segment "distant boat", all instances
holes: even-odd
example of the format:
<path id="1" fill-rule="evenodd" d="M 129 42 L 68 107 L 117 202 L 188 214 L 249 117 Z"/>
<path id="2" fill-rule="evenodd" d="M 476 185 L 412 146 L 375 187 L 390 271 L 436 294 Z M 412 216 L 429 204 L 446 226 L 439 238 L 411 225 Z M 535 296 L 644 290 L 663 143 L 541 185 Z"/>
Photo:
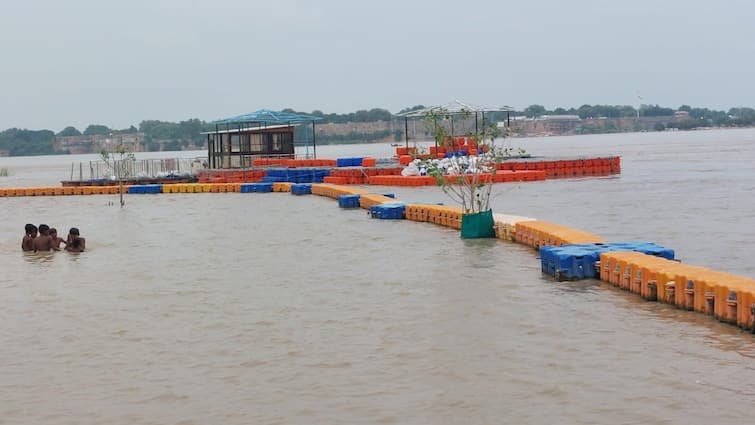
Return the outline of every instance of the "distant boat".
<path id="1" fill-rule="evenodd" d="M 401 145 L 398 143 L 391 143 L 392 148 L 393 147 L 397 147 Z"/>

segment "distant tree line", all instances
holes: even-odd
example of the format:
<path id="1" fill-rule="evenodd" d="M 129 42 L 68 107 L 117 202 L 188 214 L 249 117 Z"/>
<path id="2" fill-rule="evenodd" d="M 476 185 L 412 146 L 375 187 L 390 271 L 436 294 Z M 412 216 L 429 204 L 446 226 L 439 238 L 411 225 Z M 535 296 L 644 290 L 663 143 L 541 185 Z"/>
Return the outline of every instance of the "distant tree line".
<path id="1" fill-rule="evenodd" d="M 113 129 L 101 124 L 90 124 L 82 132 L 71 125 L 56 133 L 50 130 L 33 130 L 13 128 L 0 132 L 0 151 L 5 151 L 12 156 L 64 154 L 68 151 L 55 151 L 54 146 L 55 137 L 127 134 L 139 132 L 143 133 L 147 150 L 180 150 L 192 146 L 202 146 L 206 140 L 201 133 L 214 130 L 214 123 L 194 118 L 176 123 L 157 120 L 144 120 L 137 127 L 131 126 L 125 129 Z M 748 107 L 737 107 L 724 111 L 682 105 L 677 110 L 657 105 L 641 105 L 639 109 L 628 105 L 583 105 L 577 108 L 557 108 L 550 110 L 541 105 L 533 104 L 520 111 L 486 113 L 486 119 L 490 121 L 504 121 L 508 115 L 534 118 L 546 115 L 576 115 L 583 119 L 594 118 L 664 117 L 674 115 L 675 111 L 686 111 L 690 119 L 655 125 L 657 130 L 663 130 L 670 124 L 679 129 L 692 129 L 702 127 L 742 127 L 755 126 L 755 109 Z M 334 123 L 391 121 L 393 114 L 386 109 L 376 108 L 343 114 L 327 113 L 317 110 L 307 113 L 287 108 L 282 111 L 311 115 L 322 119 L 317 123 Z M 353 132 L 343 135 L 317 133 L 317 144 L 371 142 L 393 136 L 394 140 L 401 140 L 401 131 L 379 130 L 371 133 Z M 583 133 L 620 131 L 613 123 L 600 127 L 586 125 L 581 128 Z M 296 131 L 296 140 L 308 140 L 312 136 L 300 125 Z M 401 109 L 399 113 L 423 109 L 423 104 Z"/>
<path id="2" fill-rule="evenodd" d="M 375 108 L 368 110 L 359 110 L 355 112 L 343 114 L 338 114 L 334 113 L 326 114 L 319 110 L 315 110 L 309 113 L 296 111 L 290 108 L 287 108 L 282 110 L 284 112 L 308 115 L 320 118 L 322 123 L 337 123 L 360 122 L 390 121 L 394 115 L 391 112 L 385 109 Z"/>
<path id="3" fill-rule="evenodd" d="M 22 156 L 45 155 L 59 153 L 69 153 L 67 152 L 54 152 L 53 145 L 55 134 L 49 130 L 29 130 L 25 129 L 11 128 L 0 133 L 0 150 L 7 151 L 9 156 Z"/>
<path id="4" fill-rule="evenodd" d="M 688 105 L 682 105 L 677 110 L 657 105 L 641 105 L 639 109 L 628 105 L 583 105 L 578 108 L 556 108 L 548 111 L 543 105 L 533 104 L 520 111 L 512 112 L 512 116 L 523 116 L 533 118 L 549 115 L 577 115 L 582 119 L 595 118 L 659 117 L 673 116 L 676 111 L 684 111 L 688 113 L 692 123 L 687 124 L 691 128 L 707 126 L 725 127 L 734 126 L 755 126 L 755 109 L 748 107 L 741 107 L 731 108 L 727 111 L 714 110 L 707 108 L 692 107 Z"/>
<path id="5" fill-rule="evenodd" d="M 608 118 L 638 117 L 638 110 L 632 106 L 626 105 L 583 105 L 578 108 L 571 108 L 567 109 L 560 107 L 552 110 L 548 110 L 542 105 L 534 104 L 529 106 L 520 112 L 513 113 L 518 116 L 524 116 L 534 118 L 546 115 L 576 115 L 583 119 L 603 117 Z M 674 109 L 670 108 L 661 107 L 657 105 L 642 105 L 640 108 L 640 116 L 670 116 L 674 114 Z"/>

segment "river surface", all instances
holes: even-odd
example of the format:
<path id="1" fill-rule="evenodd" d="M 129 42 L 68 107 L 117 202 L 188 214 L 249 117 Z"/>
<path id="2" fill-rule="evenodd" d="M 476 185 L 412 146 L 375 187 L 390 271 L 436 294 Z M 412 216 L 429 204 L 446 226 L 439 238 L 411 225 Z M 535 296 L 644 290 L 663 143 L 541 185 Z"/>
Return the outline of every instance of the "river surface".
<path id="1" fill-rule="evenodd" d="M 755 337 L 701 315 L 646 301 L 596 281 L 556 282 L 542 276 L 536 253 L 527 247 L 496 240 L 460 240 L 458 231 L 420 222 L 371 220 L 363 210 L 341 210 L 333 200 L 316 196 L 229 193 L 207 194 L 128 195 L 121 210 L 114 195 L 1 198 L 0 207 L 0 424 L 708 424 L 751 423 L 755 401 Z M 611 241 L 648 240 L 674 249 L 683 261 L 755 278 L 755 129 L 514 139 L 510 143 L 538 156 L 621 155 L 621 176 L 496 185 L 493 211 L 548 220 L 594 232 Z M 68 178 L 72 164 L 97 158 L 90 156 L 0 158 L 0 167 L 9 167 L 10 177 L 0 177 L 1 187 L 55 185 Z M 63 236 L 75 225 L 87 239 L 87 253 L 24 254 L 18 249 L 26 222 L 54 225 Z M 318 157 L 370 155 L 387 158 L 394 148 L 383 145 L 318 146 Z M 380 188 L 407 202 L 450 202 L 437 188 Z M 204 152 L 159 154 L 203 157 Z"/>

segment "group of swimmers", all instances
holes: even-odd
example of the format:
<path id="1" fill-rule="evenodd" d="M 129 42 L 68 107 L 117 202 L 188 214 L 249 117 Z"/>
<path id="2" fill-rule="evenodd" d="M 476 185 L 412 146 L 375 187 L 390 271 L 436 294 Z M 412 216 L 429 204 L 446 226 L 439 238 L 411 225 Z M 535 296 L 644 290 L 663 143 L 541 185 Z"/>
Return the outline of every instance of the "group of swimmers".
<path id="1" fill-rule="evenodd" d="M 58 237 L 56 228 L 51 228 L 45 224 L 40 224 L 38 227 L 32 224 L 25 224 L 25 235 L 22 240 L 22 251 L 57 251 L 61 250 L 61 244 L 65 245 L 63 249 L 70 252 L 83 252 L 85 249 L 85 239 L 80 236 L 79 229 L 74 227 L 70 229 L 69 233 L 65 241 Z"/>

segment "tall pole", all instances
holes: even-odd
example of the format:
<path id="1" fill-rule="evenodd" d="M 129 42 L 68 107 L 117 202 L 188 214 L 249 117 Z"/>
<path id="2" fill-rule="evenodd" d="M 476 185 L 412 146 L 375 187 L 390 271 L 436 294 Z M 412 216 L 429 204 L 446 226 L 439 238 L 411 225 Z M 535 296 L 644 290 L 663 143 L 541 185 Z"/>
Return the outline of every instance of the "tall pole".
<path id="1" fill-rule="evenodd" d="M 483 111 L 481 112 L 482 116 L 483 133 L 482 135 L 483 141 L 485 138 L 485 132 L 486 128 L 485 117 L 485 112 Z"/>
<path id="2" fill-rule="evenodd" d="M 309 148 L 310 144 L 309 129 L 308 127 L 304 127 L 305 129 L 305 144 L 306 148 L 305 153 L 305 158 L 308 159 L 309 159 Z"/>
<path id="3" fill-rule="evenodd" d="M 408 118 L 409 117 L 405 116 L 405 143 L 407 150 L 409 146 L 408 125 Z"/>
<path id="4" fill-rule="evenodd" d="M 637 100 L 638 104 L 637 113 L 637 119 L 639 122 L 640 116 L 640 114 L 642 103 L 641 103 L 643 99 L 640 94 L 638 89 L 637 94 Z"/>
<path id="5" fill-rule="evenodd" d="M 312 120 L 312 131 L 313 151 L 313 158 L 316 159 L 316 137 L 315 126 L 315 122 L 316 121 Z"/>

